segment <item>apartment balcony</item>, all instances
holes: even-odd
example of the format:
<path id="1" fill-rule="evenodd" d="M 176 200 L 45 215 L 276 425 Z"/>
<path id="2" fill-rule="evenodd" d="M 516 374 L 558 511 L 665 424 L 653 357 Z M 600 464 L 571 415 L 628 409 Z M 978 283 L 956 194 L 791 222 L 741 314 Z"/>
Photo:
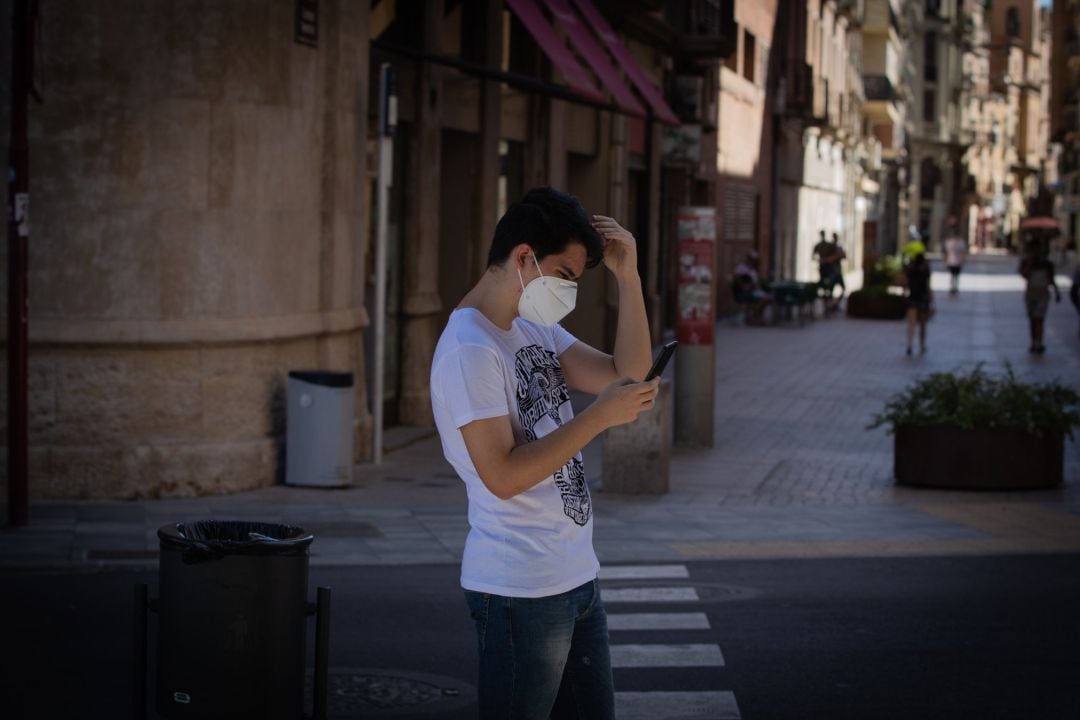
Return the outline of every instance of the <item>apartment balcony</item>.
<path id="1" fill-rule="evenodd" d="M 896 89 L 889 77 L 885 75 L 865 75 L 863 78 L 865 97 L 868 102 L 875 101 L 896 102 L 898 97 Z"/>

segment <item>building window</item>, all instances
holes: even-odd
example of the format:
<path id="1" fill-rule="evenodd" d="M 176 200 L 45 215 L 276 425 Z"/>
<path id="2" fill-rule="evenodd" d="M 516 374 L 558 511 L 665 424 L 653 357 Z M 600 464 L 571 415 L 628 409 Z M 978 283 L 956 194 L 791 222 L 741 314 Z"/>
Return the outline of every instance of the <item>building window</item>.
<path id="1" fill-rule="evenodd" d="M 924 200 L 933 200 L 935 195 L 936 188 L 940 181 L 940 172 L 935 162 L 930 158 L 924 158 L 920 166 L 920 198 Z"/>
<path id="2" fill-rule="evenodd" d="M 937 80 L 937 39 L 936 32 L 931 31 L 925 34 L 924 47 L 924 80 L 934 82 Z"/>
<path id="3" fill-rule="evenodd" d="M 936 89 L 925 89 L 923 99 L 923 120 L 927 123 L 934 123 L 937 121 L 936 102 Z"/>
<path id="4" fill-rule="evenodd" d="M 940 0 L 926 0 L 925 5 L 925 15 L 932 17 L 938 16 L 940 9 Z"/>
<path id="5" fill-rule="evenodd" d="M 738 71 L 738 65 L 739 53 L 736 47 L 724 60 L 724 66 L 731 71 L 737 73 Z M 735 37 L 738 38 L 738 25 L 735 25 Z"/>
<path id="6" fill-rule="evenodd" d="M 723 193 L 723 236 L 725 241 L 734 242 L 751 242 L 755 240 L 757 233 L 757 223 L 758 197 L 755 189 L 751 186 L 732 183 L 725 183 Z"/>
<path id="7" fill-rule="evenodd" d="M 1006 12 L 1006 33 L 1009 38 L 1019 38 L 1021 34 L 1021 21 L 1019 9 L 1015 6 L 1010 6 Z"/>
<path id="8" fill-rule="evenodd" d="M 749 31 L 744 32 L 743 55 L 743 74 L 745 78 L 751 82 L 755 82 L 756 74 L 756 60 L 757 56 L 755 38 Z"/>

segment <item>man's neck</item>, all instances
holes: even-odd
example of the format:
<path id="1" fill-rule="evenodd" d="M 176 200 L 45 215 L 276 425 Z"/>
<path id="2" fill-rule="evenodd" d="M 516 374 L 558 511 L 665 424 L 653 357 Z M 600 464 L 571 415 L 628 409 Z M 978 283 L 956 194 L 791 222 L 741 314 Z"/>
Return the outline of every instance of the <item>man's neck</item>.
<path id="1" fill-rule="evenodd" d="M 520 288 L 515 291 L 500 275 L 502 271 L 495 269 L 488 269 L 476 285 L 459 301 L 458 308 L 472 308 L 477 310 L 498 327 L 505 330 L 510 330 L 514 319 L 517 315 L 517 304 Z"/>

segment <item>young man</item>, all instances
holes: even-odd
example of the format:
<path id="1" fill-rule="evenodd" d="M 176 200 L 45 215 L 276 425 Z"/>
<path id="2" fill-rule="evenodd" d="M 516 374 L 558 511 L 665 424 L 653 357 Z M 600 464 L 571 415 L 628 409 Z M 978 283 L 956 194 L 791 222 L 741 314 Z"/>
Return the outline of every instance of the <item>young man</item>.
<path id="1" fill-rule="evenodd" d="M 636 239 L 611 218 L 587 215 L 576 198 L 551 188 L 535 188 L 508 210 L 496 227 L 486 272 L 453 312 L 435 350 L 431 378 L 432 405 L 445 456 L 463 480 L 468 494 L 470 530 L 463 555 L 461 581 L 479 639 L 479 717 L 546 720 L 550 716 L 609 720 L 615 716 L 607 624 L 597 579 L 598 563 L 592 547 L 592 503 L 579 451 L 606 428 L 631 422 L 654 405 L 659 381 L 641 382 L 651 365 L 651 345 L 637 263 Z M 577 340 L 557 323 L 574 308 L 577 281 L 585 270 L 602 262 L 616 280 L 620 298 L 614 357 Z M 568 387 L 599 396 L 576 418 L 571 408 Z"/>

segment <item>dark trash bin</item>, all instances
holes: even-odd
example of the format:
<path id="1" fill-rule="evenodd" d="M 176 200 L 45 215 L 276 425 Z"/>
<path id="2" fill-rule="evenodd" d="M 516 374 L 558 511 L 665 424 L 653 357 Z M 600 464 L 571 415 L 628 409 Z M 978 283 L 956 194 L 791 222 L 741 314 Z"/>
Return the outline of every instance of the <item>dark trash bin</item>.
<path id="1" fill-rule="evenodd" d="M 246 718 L 299 720 L 303 715 L 309 547 L 314 538 L 300 527 L 266 523 L 205 521 L 201 522 L 168 524 L 157 530 L 160 543 L 160 582 L 156 705 L 158 714 L 171 720 L 189 719 Z"/>

